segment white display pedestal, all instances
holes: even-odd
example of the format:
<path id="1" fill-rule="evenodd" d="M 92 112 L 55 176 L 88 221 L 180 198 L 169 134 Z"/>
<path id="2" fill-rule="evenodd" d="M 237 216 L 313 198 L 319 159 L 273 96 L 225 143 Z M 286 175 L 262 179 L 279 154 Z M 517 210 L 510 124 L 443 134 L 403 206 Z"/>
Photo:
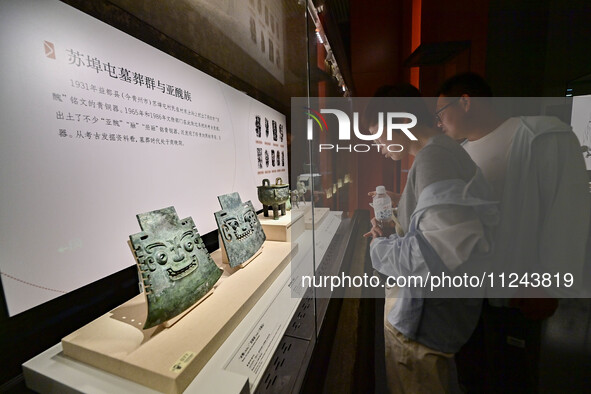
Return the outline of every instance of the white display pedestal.
<path id="1" fill-rule="evenodd" d="M 296 211 L 292 210 L 286 212 L 286 215 L 280 216 L 278 220 L 274 220 L 272 216 L 266 217 L 261 212 L 258 216 L 260 222 L 268 240 L 272 241 L 289 242 L 298 238 L 305 231 L 304 212 L 300 211 Z"/>
<path id="2" fill-rule="evenodd" d="M 313 213 L 314 211 L 314 218 L 312 218 L 312 210 L 310 210 L 304 215 L 305 225 L 306 230 L 317 229 L 328 215 L 330 210 L 329 208 L 314 208 Z"/>
<path id="3" fill-rule="evenodd" d="M 298 207 L 292 206 L 292 214 L 301 214 L 305 215 L 309 213 L 311 211 L 312 207 L 312 203 L 307 201 L 303 201 L 298 204 Z"/>
<path id="4" fill-rule="evenodd" d="M 293 279 L 312 272 L 313 251 L 321 261 L 340 221 L 325 220 L 318 230 L 317 245 L 313 245 L 311 231 L 307 230 L 298 238 L 291 241 L 298 245 L 296 254 L 266 291 L 209 360 L 192 382 L 187 387 L 184 394 L 219 393 L 239 394 L 252 392 L 260 384 L 264 372 L 279 342 L 298 306 L 305 289 L 297 289 L 294 296 Z M 64 355 L 61 342 L 23 364 L 23 374 L 28 388 L 40 393 L 79 393 L 102 394 L 107 393 L 130 394 L 158 393 L 156 391 L 138 383 L 76 360 Z M 243 351 L 251 346 L 253 339 L 259 336 L 261 324 L 273 329 L 274 336 L 265 341 L 266 348 L 261 350 L 259 361 L 255 367 L 245 364 L 241 369 L 237 364 Z M 256 261 L 246 268 L 251 268 Z M 337 212 L 335 218 L 341 215 Z"/>
<path id="5" fill-rule="evenodd" d="M 265 242 L 263 252 L 246 268 L 229 273 L 229 266 L 224 265 L 225 272 L 212 295 L 170 328 L 157 327 L 147 330 L 141 330 L 146 309 L 143 293 L 64 338 L 62 344 L 65 355 L 162 392 L 178 393 L 183 391 L 190 383 L 288 263 L 292 254 L 297 253 L 297 244 L 274 242 Z M 221 266 L 221 251 L 212 252 L 213 259 Z"/>

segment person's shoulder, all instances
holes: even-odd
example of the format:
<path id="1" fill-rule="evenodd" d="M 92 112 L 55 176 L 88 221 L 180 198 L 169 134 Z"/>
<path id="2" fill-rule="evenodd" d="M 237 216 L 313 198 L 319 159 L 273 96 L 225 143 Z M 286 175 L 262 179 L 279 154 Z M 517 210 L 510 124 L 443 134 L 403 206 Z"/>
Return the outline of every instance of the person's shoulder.
<path id="1" fill-rule="evenodd" d="M 552 116 L 524 116 L 519 118 L 520 127 L 517 134 L 518 140 L 522 146 L 529 146 L 533 149 L 539 150 L 554 150 L 560 147 L 566 147 L 569 149 L 579 150 L 580 143 L 571 126 L 565 123 L 556 117 Z"/>
<path id="2" fill-rule="evenodd" d="M 422 156 L 430 157 L 432 156 L 443 157 L 447 156 L 456 158 L 465 156 L 469 157 L 462 146 L 456 141 L 444 134 L 433 136 L 424 147 L 418 152 L 417 157 Z"/>
<path id="3" fill-rule="evenodd" d="M 529 131 L 534 135 L 540 135 L 550 133 L 572 132 L 572 127 L 554 116 L 523 116 L 519 118 L 520 127 L 521 126 Z"/>
<path id="4" fill-rule="evenodd" d="M 443 134 L 432 137 L 429 141 L 417 154 L 415 160 L 415 165 L 418 171 L 436 174 L 444 179 L 451 178 L 462 178 L 462 174 L 467 170 L 471 173 L 475 165 L 465 150 L 458 142 Z"/>

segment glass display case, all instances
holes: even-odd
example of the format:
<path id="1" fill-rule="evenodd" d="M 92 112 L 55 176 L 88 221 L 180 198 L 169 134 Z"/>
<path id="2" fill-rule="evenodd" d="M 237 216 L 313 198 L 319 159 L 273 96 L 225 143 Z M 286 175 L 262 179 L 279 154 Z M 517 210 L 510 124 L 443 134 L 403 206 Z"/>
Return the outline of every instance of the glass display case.
<path id="1" fill-rule="evenodd" d="M 87 254 L 77 268 L 92 267 L 83 276 L 62 267 L 64 256 L 85 252 L 89 243 L 84 234 L 58 247 L 59 255 L 48 254 L 45 260 L 56 276 L 73 280 L 58 293 L 31 299 L 31 303 L 15 303 L 14 281 L 25 287 L 38 282 L 10 274 L 10 263 L 2 260 L 2 336 L 11 358 L 4 380 L 19 373 L 21 362 L 28 387 L 43 393 L 50 385 L 75 390 L 82 382 L 105 390 L 121 392 L 181 391 L 196 392 L 206 390 L 230 392 L 277 390 L 279 379 L 284 390 L 300 388 L 317 339 L 323 328 L 333 291 L 313 284 L 316 277 L 337 274 L 350 257 L 356 225 L 355 159 L 316 151 L 318 143 L 330 143 L 331 134 L 308 141 L 305 129 L 291 119 L 312 108 L 310 97 L 349 94 L 313 3 L 293 0 L 135 2 L 124 0 L 91 2 L 67 0 L 38 3 L 35 11 L 14 1 L 3 4 L 3 15 L 22 21 L 21 26 L 37 26 L 27 30 L 14 23 L 3 24 L 4 37 L 20 35 L 29 37 L 9 67 L 19 68 L 42 33 L 59 21 L 61 27 L 42 40 L 42 52 L 30 61 L 35 67 L 21 68 L 24 74 L 43 68 L 23 91 L 52 97 L 52 105 L 65 108 L 29 114 L 36 123 L 53 115 L 47 127 L 57 127 L 54 138 L 63 143 L 89 141 L 78 163 L 83 168 L 91 157 L 102 176 L 84 186 L 83 172 L 70 171 L 71 185 L 58 204 L 44 203 L 51 217 L 35 216 L 41 230 L 56 222 L 65 223 L 85 205 L 97 208 L 86 218 L 94 223 L 94 242 L 111 255 L 112 264 L 104 264 L 103 252 Z M 143 295 L 138 293 L 138 277 L 132 254 L 124 247 L 127 236 L 139 230 L 131 224 L 136 214 L 175 204 L 181 218 L 192 216 L 206 248 L 225 272 L 214 296 L 224 294 L 223 285 L 243 289 L 240 302 L 215 301 L 212 295 L 176 322 L 142 331 L 132 313 L 142 306 Z M 186 353 L 178 354 L 166 374 L 173 376 L 166 383 L 118 377 L 126 361 L 116 369 L 74 356 L 83 337 L 94 343 L 110 332 L 141 345 L 152 343 L 170 349 L 186 346 Z M 216 197 L 236 191 L 252 202 L 267 236 L 262 255 L 243 267 L 223 266 L 214 212 L 220 210 Z M 287 215 L 264 217 L 256 191 L 262 180 L 280 178 L 290 186 Z M 92 122 L 93 116 L 82 112 L 90 103 L 105 127 L 122 127 L 120 133 L 104 133 L 58 125 L 70 116 L 73 122 Z M 200 347 L 186 340 L 187 326 L 204 322 L 213 329 L 211 340 Z M 136 138 L 146 148 L 133 165 L 128 150 L 135 132 L 163 134 Z M 42 249 L 31 246 L 23 264 L 35 270 L 34 254 Z M 119 190 L 117 196 L 99 199 L 96 184 L 104 190 Z M 215 302 L 218 312 L 213 320 L 200 314 Z M 198 179 L 183 182 L 184 168 L 192 168 Z M 27 101 L 20 96 L 13 96 L 14 105 L 27 109 Z M 160 145 L 171 145 L 182 151 L 159 153 Z M 308 104 L 294 110 L 292 98 L 301 98 Z M 103 157 L 104 149 L 114 149 L 118 152 L 108 160 Z M 53 15 L 53 22 L 40 21 L 40 13 Z M 159 357 L 141 356 L 136 366 Z M 15 223 L 7 219 L 1 223 L 5 232 Z M 55 176 L 65 178 L 66 168 L 59 167 Z M 51 162 L 59 160 L 53 152 L 45 153 Z M 274 255 L 269 265 L 256 262 Z M 24 175 L 13 169 L 9 179 Z M 14 116 L 16 128 L 27 128 Z M 36 291 L 49 291 L 51 286 L 38 286 Z M 269 235 L 280 226 L 283 235 Z M 101 87 L 94 78 L 110 82 Z M 173 184 L 186 186 L 176 193 Z M 87 33 L 71 34 L 78 27 Z M 18 188 L 10 195 L 18 200 Z M 103 111 L 113 112 L 108 121 Z M 79 208 L 65 212 L 67 205 Z M 62 79 L 71 85 L 60 85 Z"/>

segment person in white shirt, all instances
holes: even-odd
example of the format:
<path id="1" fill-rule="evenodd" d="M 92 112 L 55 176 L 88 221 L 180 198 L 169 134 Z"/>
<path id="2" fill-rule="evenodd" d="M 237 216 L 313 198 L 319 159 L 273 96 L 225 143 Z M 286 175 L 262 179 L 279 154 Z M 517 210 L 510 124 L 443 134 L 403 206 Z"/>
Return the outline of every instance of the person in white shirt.
<path id="1" fill-rule="evenodd" d="M 495 235 L 496 249 L 492 264 L 495 275 L 516 273 L 520 275 L 527 273 L 571 273 L 579 284 L 583 279 L 586 245 L 588 236 L 590 203 L 586 170 L 578 141 L 570 126 L 553 117 L 536 116 L 502 119 L 494 112 L 491 89 L 481 76 L 473 73 L 463 73 L 448 79 L 440 89 L 437 102 L 436 121 L 445 134 L 456 140 L 465 140 L 463 146 L 493 187 L 495 197 L 501 201 L 501 220 Z M 558 287 L 540 289 L 511 289 L 487 287 L 488 302 L 483 309 L 483 327 L 486 346 L 488 389 L 493 392 L 537 390 L 537 363 L 539 355 L 540 321 L 552 315 L 558 304 L 556 298 L 574 295 Z M 525 351 L 518 353 L 507 343 L 524 347 Z"/>

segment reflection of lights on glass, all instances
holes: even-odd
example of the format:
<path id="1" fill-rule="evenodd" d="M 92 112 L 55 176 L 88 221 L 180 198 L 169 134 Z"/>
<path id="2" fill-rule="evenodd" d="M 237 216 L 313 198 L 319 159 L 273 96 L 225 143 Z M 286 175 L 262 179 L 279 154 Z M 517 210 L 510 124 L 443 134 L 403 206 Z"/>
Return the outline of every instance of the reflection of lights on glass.
<path id="1" fill-rule="evenodd" d="M 331 189 L 330 188 L 325 190 L 326 198 L 328 199 L 332 197 L 333 193 Z"/>
<path id="2" fill-rule="evenodd" d="M 318 28 L 315 31 L 318 41 L 320 44 L 324 44 L 324 42 Z"/>
<path id="3" fill-rule="evenodd" d="M 337 182 L 337 184 L 338 188 L 342 188 L 343 184 L 343 180 L 339 178 Z"/>
<path id="4" fill-rule="evenodd" d="M 333 188 L 332 189 L 334 195 L 337 191 L 337 184 L 333 184 Z"/>
<path id="5" fill-rule="evenodd" d="M 351 179 L 350 174 L 346 174 L 344 178 L 344 183 L 347 184 L 352 183 Z"/>

